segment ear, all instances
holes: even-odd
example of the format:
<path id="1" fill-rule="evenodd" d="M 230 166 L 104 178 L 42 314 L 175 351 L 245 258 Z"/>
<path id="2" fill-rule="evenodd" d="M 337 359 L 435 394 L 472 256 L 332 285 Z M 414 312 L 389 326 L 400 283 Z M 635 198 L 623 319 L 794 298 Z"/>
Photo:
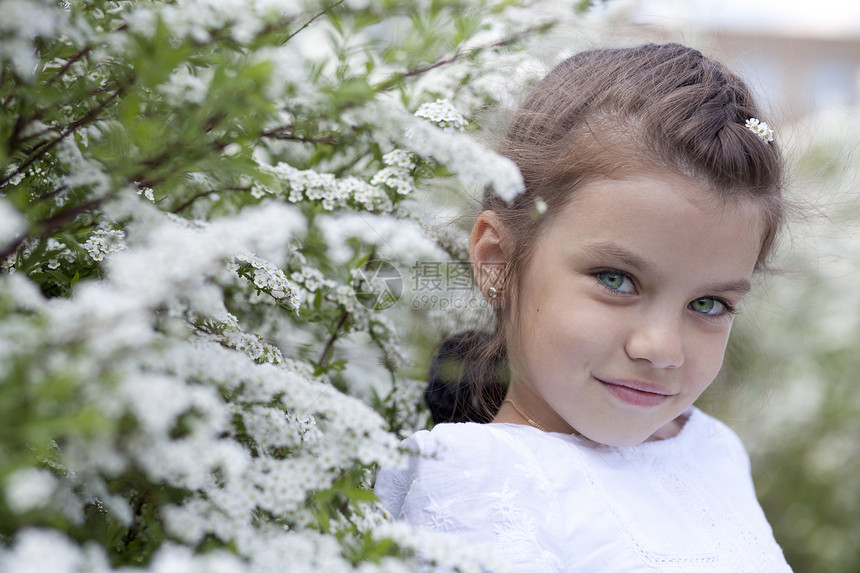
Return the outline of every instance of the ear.
<path id="1" fill-rule="evenodd" d="M 494 211 L 486 210 L 481 213 L 473 226 L 469 242 L 469 254 L 476 282 L 481 291 L 487 296 L 487 292 L 490 287 L 494 287 L 501 292 L 504 270 L 509 261 L 513 251 L 513 242 L 499 216 Z"/>

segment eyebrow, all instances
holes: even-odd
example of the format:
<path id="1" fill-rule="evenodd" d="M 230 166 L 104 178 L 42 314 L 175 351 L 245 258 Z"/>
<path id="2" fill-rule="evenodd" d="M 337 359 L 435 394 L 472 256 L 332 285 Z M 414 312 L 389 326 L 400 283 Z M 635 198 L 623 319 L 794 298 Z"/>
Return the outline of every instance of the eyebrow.
<path id="1" fill-rule="evenodd" d="M 615 259 L 624 263 L 633 269 L 640 272 L 646 272 L 650 269 L 650 265 L 643 258 L 624 247 L 611 242 L 601 242 L 587 245 L 584 247 L 593 255 L 602 258 L 606 257 Z M 712 283 L 704 286 L 702 291 L 719 293 L 728 292 L 733 292 L 743 296 L 751 290 L 751 284 L 749 280 L 745 279 L 737 279 L 739 280 L 730 281 L 723 283 Z"/>
<path id="2" fill-rule="evenodd" d="M 642 272 L 648 270 L 649 266 L 645 260 L 631 251 L 621 246 L 611 242 L 602 242 L 585 245 L 585 247 L 591 254 L 600 257 L 606 257 L 619 260 L 636 270 Z"/>

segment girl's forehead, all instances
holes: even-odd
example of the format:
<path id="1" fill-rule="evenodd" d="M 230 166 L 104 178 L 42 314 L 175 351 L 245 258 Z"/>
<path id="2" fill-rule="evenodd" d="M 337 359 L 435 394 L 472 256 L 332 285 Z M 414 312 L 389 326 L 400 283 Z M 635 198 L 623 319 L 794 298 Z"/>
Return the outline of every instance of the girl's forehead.
<path id="1" fill-rule="evenodd" d="M 703 256 L 716 250 L 730 248 L 741 253 L 742 257 L 757 260 L 764 235 L 764 220 L 762 208 L 750 199 L 722 200 L 710 190 L 685 178 L 666 176 L 643 175 L 621 179 L 601 179 L 584 185 L 575 193 L 575 197 L 548 223 L 545 236 L 552 241 L 577 245 L 591 243 L 628 245 L 633 250 L 657 250 L 661 255 L 684 254 L 690 249 L 703 249 Z"/>
<path id="2" fill-rule="evenodd" d="M 762 204 L 749 194 L 739 193 L 732 194 L 718 191 L 706 184 L 689 177 L 648 171 L 643 171 L 617 177 L 603 177 L 594 179 L 585 183 L 570 193 L 567 199 L 561 206 L 560 212 L 586 211 L 590 208 L 608 208 L 624 206 L 624 202 L 633 200 L 643 204 L 656 207 L 663 206 L 663 211 L 676 213 L 680 216 L 698 214 L 708 214 L 722 216 L 739 216 L 745 218 L 759 215 L 763 212 Z"/>

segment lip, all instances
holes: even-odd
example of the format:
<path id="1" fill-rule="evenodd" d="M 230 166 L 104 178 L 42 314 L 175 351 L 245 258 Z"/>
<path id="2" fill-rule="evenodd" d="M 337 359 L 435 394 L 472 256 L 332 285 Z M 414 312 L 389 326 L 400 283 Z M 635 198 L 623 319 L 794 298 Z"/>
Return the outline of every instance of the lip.
<path id="1" fill-rule="evenodd" d="M 637 380 L 627 380 L 605 379 L 594 377 L 599 382 L 613 395 L 624 402 L 635 406 L 644 407 L 652 407 L 660 405 L 668 399 L 673 393 L 656 384 L 649 382 Z"/>

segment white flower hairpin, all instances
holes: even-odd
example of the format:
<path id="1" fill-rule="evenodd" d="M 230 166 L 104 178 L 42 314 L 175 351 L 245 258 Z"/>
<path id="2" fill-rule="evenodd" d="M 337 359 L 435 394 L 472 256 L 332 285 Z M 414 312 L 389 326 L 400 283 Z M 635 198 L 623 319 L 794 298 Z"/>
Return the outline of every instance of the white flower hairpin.
<path id="1" fill-rule="evenodd" d="M 752 131 L 765 142 L 773 142 L 773 130 L 769 128 L 768 124 L 755 118 L 751 118 L 746 121 L 745 126 Z"/>

